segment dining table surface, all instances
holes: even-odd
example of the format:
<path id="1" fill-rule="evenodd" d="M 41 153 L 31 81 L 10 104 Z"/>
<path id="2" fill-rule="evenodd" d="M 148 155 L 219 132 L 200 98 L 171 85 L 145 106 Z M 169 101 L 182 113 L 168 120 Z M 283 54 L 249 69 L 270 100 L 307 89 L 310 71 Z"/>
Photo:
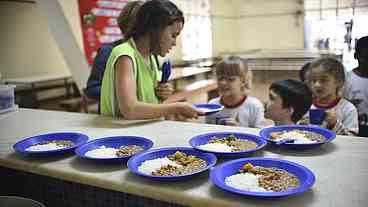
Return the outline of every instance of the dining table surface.
<path id="1" fill-rule="evenodd" d="M 282 147 L 268 146 L 250 156 L 276 158 L 295 162 L 306 167 L 312 171 L 316 178 L 315 184 L 305 192 L 295 195 L 278 198 L 253 197 L 235 194 L 216 187 L 209 178 L 210 171 L 182 180 L 171 182 L 157 181 L 134 174 L 127 168 L 126 163 L 120 163 L 113 165 L 106 165 L 99 163 L 92 163 L 79 158 L 73 154 L 69 156 L 60 156 L 38 157 L 26 156 L 14 152 L 13 145 L 19 141 L 28 137 L 47 133 L 60 132 L 78 132 L 87 135 L 90 140 L 106 137 L 128 135 L 140 136 L 145 137 L 153 141 L 153 148 L 186 146 L 190 147 L 188 140 L 196 135 L 212 132 L 240 132 L 258 135 L 261 129 L 227 126 L 213 125 L 191 122 L 168 121 L 163 119 L 143 120 L 124 120 L 98 116 L 99 115 L 32 109 L 21 108 L 16 111 L 3 114 L 0 114 L 0 167 L 8 168 L 63 180 L 131 194 L 152 199 L 188 206 L 210 206 L 214 207 L 251 206 L 297 206 L 330 207 L 361 207 L 368 206 L 368 139 L 360 137 L 338 136 L 329 143 L 310 149 L 299 150 Z M 242 157 L 219 158 L 217 163 L 221 163 Z"/>

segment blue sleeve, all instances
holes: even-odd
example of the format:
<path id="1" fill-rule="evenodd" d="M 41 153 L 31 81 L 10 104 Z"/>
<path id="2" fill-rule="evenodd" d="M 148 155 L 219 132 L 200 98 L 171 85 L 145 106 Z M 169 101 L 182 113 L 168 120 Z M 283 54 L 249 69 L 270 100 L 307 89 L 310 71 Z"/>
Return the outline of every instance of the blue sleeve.
<path id="1" fill-rule="evenodd" d="M 113 44 L 107 44 L 103 45 L 98 49 L 97 54 L 94 60 L 90 76 L 89 77 L 87 83 L 87 87 L 85 91 L 86 95 L 91 98 L 98 100 L 99 100 L 100 96 L 100 92 L 103 76 L 105 69 L 107 61 L 111 53 L 113 48 Z"/>

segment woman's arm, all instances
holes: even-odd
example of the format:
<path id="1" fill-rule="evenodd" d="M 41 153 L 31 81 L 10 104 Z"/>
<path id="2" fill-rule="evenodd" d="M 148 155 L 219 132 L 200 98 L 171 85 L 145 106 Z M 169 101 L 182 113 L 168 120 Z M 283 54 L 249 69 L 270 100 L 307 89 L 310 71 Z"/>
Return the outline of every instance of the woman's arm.
<path id="1" fill-rule="evenodd" d="M 120 112 L 124 118 L 129 119 L 143 119 L 156 118 L 165 116 L 173 114 L 178 114 L 183 116 L 187 118 L 196 118 L 199 112 L 195 108 L 191 106 L 191 104 L 182 102 L 166 104 L 156 104 L 144 103 L 137 100 L 136 93 L 136 82 L 134 78 L 133 62 L 128 56 L 123 56 L 118 59 L 115 66 L 116 78 L 116 82 L 115 84 L 117 92 L 118 103 Z"/>

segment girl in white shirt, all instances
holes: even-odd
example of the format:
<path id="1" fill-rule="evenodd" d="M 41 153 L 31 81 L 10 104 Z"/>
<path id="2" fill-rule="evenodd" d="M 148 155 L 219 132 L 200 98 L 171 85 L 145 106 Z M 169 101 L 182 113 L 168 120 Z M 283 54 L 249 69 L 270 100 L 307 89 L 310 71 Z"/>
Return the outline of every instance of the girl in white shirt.
<path id="1" fill-rule="evenodd" d="M 345 73 L 344 66 L 337 60 L 333 58 L 320 58 L 310 64 L 309 85 L 313 93 L 313 104 L 311 108 L 321 108 L 326 110 L 326 115 L 322 126 L 332 130 L 341 135 L 357 135 L 359 130 L 358 127 L 358 115 L 357 110 L 354 105 L 339 95 L 345 81 Z"/>
<path id="2" fill-rule="evenodd" d="M 209 103 L 221 104 L 225 107 L 222 111 L 206 117 L 206 123 L 215 124 L 250 127 L 262 127 L 264 120 L 264 108 L 262 103 L 256 98 L 248 95 L 250 89 L 252 76 L 250 69 L 249 71 L 246 61 L 236 56 L 231 56 L 224 59 L 216 65 L 216 72 L 218 88 L 220 96 L 209 101 Z"/>

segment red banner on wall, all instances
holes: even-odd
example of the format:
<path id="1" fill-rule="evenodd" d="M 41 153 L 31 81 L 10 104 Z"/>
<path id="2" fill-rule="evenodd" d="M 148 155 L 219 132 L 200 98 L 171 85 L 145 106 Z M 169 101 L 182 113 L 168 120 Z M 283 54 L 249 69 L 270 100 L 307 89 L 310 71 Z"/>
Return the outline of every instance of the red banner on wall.
<path id="1" fill-rule="evenodd" d="M 96 55 L 97 49 L 102 45 L 100 44 L 109 43 L 122 38 L 120 30 L 117 23 L 117 18 L 120 14 L 121 10 L 129 0 L 78 0 L 82 31 L 83 35 L 83 39 L 85 54 L 89 65 L 93 65 L 93 60 Z"/>

